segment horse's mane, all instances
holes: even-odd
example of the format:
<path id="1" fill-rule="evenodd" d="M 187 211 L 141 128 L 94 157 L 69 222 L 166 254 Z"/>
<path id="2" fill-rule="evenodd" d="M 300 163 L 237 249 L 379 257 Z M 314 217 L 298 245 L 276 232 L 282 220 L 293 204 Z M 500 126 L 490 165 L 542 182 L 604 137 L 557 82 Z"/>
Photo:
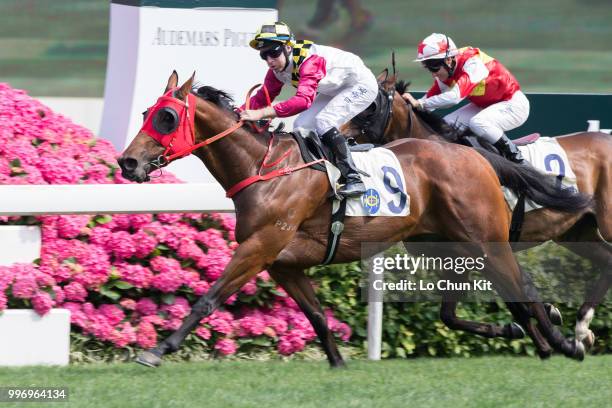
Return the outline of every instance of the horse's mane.
<path id="1" fill-rule="evenodd" d="M 192 92 L 197 96 L 214 104 L 219 107 L 224 109 L 230 112 L 234 112 L 235 107 L 233 98 L 226 92 L 215 88 L 210 86 L 206 86 L 194 85 Z"/>
<path id="2" fill-rule="evenodd" d="M 202 86 L 198 84 L 195 84 L 192 89 L 192 93 L 201 98 L 214 104 L 227 112 L 231 115 L 235 115 L 234 116 L 237 121 L 239 119 L 239 115 L 237 114 L 236 107 L 234 104 L 234 100 L 231 95 L 224 91 L 215 88 L 211 86 Z M 268 134 L 267 130 L 264 134 Z M 250 129 L 247 126 L 246 129 Z"/>
<path id="3" fill-rule="evenodd" d="M 432 112 L 416 110 L 413 110 L 415 114 L 427 124 L 434 132 L 443 137 L 447 141 L 455 143 L 461 138 L 467 134 L 471 134 L 470 129 L 463 130 L 455 126 L 446 123 L 443 118 Z M 410 84 L 410 81 L 399 80 L 395 85 L 396 90 L 400 95 L 405 93 Z"/>

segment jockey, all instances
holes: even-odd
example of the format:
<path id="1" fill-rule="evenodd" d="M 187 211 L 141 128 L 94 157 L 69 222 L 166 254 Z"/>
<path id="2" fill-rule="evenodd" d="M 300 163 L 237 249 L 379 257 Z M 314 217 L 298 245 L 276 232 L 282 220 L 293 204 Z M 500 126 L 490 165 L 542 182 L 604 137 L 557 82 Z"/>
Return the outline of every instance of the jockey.
<path id="1" fill-rule="evenodd" d="M 492 144 L 509 160 L 520 163 L 524 160 L 516 145 L 504 133 L 521 125 L 528 119 L 530 107 L 529 101 L 520 89 L 520 85 L 512 74 L 498 61 L 477 48 L 469 47 L 458 49 L 452 39 L 443 34 L 433 33 L 419 44 L 416 62 L 420 62 L 431 74 L 434 80 L 433 85 L 422 99 L 417 100 L 408 93 L 402 95 L 414 108 L 428 111 L 454 106 L 465 98 L 471 102 L 444 117 L 447 123 L 457 125 L 461 128 L 469 127 L 474 134 Z"/>
<path id="2" fill-rule="evenodd" d="M 314 131 L 326 146 L 332 150 L 336 159 L 336 164 L 347 183 L 337 192 L 344 197 L 361 195 L 366 189 L 353 162 L 347 142 L 338 129 L 364 110 L 375 100 L 378 90 L 378 85 L 375 77 L 358 56 L 335 48 L 319 45 L 309 41 L 296 41 L 289 27 L 283 22 L 263 24 L 249 45 L 260 52 L 260 57 L 265 60 L 269 68 L 264 83 L 272 100 L 277 97 L 285 84 L 291 84 L 297 89 L 295 95 L 285 101 L 266 107 L 266 98 L 262 87 L 250 100 L 251 110 L 241 111 L 241 119 L 254 121 L 267 118 L 287 117 L 299 114 L 294 123 L 294 129 L 309 132 Z"/>

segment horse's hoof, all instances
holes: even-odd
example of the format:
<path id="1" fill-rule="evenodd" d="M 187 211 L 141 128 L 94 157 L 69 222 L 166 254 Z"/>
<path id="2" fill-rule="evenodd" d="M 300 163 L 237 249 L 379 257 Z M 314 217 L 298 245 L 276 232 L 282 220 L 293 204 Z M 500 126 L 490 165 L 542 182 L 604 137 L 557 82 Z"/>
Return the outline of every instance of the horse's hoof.
<path id="1" fill-rule="evenodd" d="M 542 361 L 550 358 L 552 354 L 552 349 L 548 348 L 550 349 L 542 350 L 538 350 L 538 355 Z"/>
<path id="2" fill-rule="evenodd" d="M 586 352 L 585 351 L 585 347 L 581 341 L 575 340 L 574 341 L 574 346 L 575 348 L 573 353 L 570 357 L 578 361 L 583 361 L 585 357 Z"/>
<path id="3" fill-rule="evenodd" d="M 507 338 L 514 339 L 521 339 L 525 337 L 525 332 L 521 325 L 515 322 L 511 322 L 513 323 L 507 324 L 504 326 L 503 331 Z"/>
<path id="4" fill-rule="evenodd" d="M 150 351 L 143 351 L 137 356 L 136 361 L 138 363 L 144 365 L 148 367 L 156 368 L 160 366 L 162 362 L 162 358 Z"/>
<path id="5" fill-rule="evenodd" d="M 563 323 L 562 315 L 558 308 L 551 304 L 547 303 L 546 305 L 545 303 L 545 308 L 550 320 L 553 325 L 561 326 Z"/>
<path id="6" fill-rule="evenodd" d="M 595 342 L 595 336 L 592 330 L 588 330 L 586 337 L 582 339 L 582 343 L 587 351 L 591 349 L 593 346 Z"/>
<path id="7" fill-rule="evenodd" d="M 347 367 L 346 363 L 342 360 L 331 363 L 330 364 L 330 369 L 336 370 L 339 369 L 346 369 Z"/>

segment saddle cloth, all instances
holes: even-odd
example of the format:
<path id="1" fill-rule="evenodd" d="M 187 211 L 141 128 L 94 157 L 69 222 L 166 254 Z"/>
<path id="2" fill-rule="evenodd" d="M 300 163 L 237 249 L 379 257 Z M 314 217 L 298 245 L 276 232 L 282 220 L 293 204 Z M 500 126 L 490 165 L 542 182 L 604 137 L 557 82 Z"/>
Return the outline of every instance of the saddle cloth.
<path id="1" fill-rule="evenodd" d="M 367 190 L 362 196 L 349 198 L 346 207 L 346 216 L 404 216 L 409 215 L 410 203 L 410 198 L 406 191 L 406 185 L 404 175 L 398 160 L 393 152 L 385 148 L 375 148 L 365 152 L 352 152 L 353 159 L 358 169 L 363 172 L 368 174 L 368 176 L 361 174 L 361 178 L 365 185 Z M 325 161 L 328 177 L 335 194 L 339 187 L 338 181 L 340 177 L 340 171 L 328 161 Z"/>
<path id="2" fill-rule="evenodd" d="M 555 138 L 547 137 L 541 137 L 533 143 L 519 147 L 522 154 L 525 159 L 530 162 L 532 166 L 544 173 L 555 175 L 565 188 L 572 188 L 578 191 L 575 174 L 572 169 L 566 153 Z M 517 201 L 517 196 L 511 191 L 502 186 L 507 203 L 513 210 Z M 542 207 L 527 199 L 525 201 L 525 211 L 527 212 Z"/>

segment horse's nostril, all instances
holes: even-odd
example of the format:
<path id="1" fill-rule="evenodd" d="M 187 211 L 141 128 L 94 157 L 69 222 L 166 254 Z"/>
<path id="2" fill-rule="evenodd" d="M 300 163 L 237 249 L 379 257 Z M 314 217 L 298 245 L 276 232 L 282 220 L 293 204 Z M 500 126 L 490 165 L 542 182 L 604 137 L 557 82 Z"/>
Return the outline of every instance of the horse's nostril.
<path id="1" fill-rule="evenodd" d="M 121 166 L 123 170 L 130 171 L 134 171 L 138 166 L 138 162 L 136 159 L 130 158 L 125 158 L 120 161 L 120 166 Z"/>

